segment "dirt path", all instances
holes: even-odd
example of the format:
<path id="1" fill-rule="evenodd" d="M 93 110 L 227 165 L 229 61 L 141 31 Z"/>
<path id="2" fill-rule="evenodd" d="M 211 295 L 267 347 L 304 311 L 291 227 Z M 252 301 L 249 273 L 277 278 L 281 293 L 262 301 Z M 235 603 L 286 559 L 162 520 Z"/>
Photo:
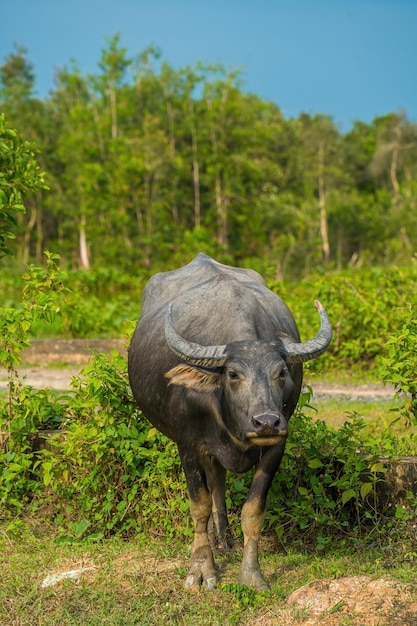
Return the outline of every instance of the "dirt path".
<path id="1" fill-rule="evenodd" d="M 116 339 L 58 339 L 56 340 L 34 340 L 30 348 L 26 349 L 23 356 L 23 367 L 18 368 L 19 375 L 27 385 L 40 389 L 67 390 L 71 388 L 71 381 L 74 376 L 78 375 L 90 359 L 93 352 L 103 352 L 107 353 L 114 349 L 122 351 L 127 349 L 124 341 Z M 7 371 L 0 368 L 0 390 L 4 390 L 7 385 Z"/>
<path id="2" fill-rule="evenodd" d="M 393 391 L 382 385 L 375 384 L 371 385 L 357 385 L 353 386 L 349 385 L 329 384 L 325 382 L 316 382 L 312 384 L 313 392 L 313 396 L 315 400 L 323 400 L 337 398 L 346 400 L 365 401 L 373 401 L 377 400 L 389 402 L 393 396 Z M 42 367 L 36 366 L 30 366 L 18 369 L 19 375 L 26 384 L 36 389 L 69 390 L 71 387 L 71 381 L 73 377 L 79 375 L 84 365 L 80 363 L 78 366 L 56 368 L 49 366 Z M 0 390 L 6 389 L 7 383 L 7 371 L 0 368 Z"/>
<path id="3" fill-rule="evenodd" d="M 72 377 L 78 375 L 91 356 L 92 352 L 108 352 L 114 348 L 122 352 L 126 350 L 126 342 L 116 339 L 111 340 L 97 339 L 73 339 L 63 340 L 34 340 L 30 348 L 25 351 L 24 356 L 25 367 L 19 368 L 19 374 L 24 379 L 26 384 L 35 388 L 47 388 L 55 390 L 67 390 L 71 388 Z M 343 385 L 335 383 L 315 382 L 312 385 L 315 400 L 334 398 L 359 401 L 390 401 L 394 393 L 392 389 L 381 384 L 349 385 Z M 0 390 L 4 390 L 7 385 L 7 371 L 0 369 Z"/>

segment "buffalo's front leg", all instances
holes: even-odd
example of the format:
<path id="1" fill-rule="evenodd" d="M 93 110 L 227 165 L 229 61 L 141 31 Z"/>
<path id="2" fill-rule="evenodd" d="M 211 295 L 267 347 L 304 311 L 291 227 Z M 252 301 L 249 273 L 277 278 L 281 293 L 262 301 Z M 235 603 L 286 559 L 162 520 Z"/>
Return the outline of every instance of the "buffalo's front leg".
<path id="1" fill-rule="evenodd" d="M 189 590 L 198 591 L 203 583 L 210 590 L 216 586 L 217 579 L 214 561 L 208 535 L 208 524 L 212 511 L 212 498 L 208 488 L 206 476 L 203 468 L 193 454 L 188 451 L 182 454 L 180 446 L 179 449 L 182 462 L 186 477 L 189 492 L 190 510 L 194 525 L 194 539 L 192 547 L 191 562 L 185 585 Z"/>
<path id="2" fill-rule="evenodd" d="M 266 499 L 269 488 L 279 465 L 284 451 L 285 441 L 278 446 L 270 449 L 266 452 L 257 466 L 247 500 L 242 508 L 241 521 L 244 538 L 244 552 L 238 580 L 239 584 L 243 584 L 252 587 L 257 591 L 269 590 L 269 586 L 264 579 L 258 562 L 258 545 L 264 520 Z"/>
<path id="3" fill-rule="evenodd" d="M 203 582 L 209 590 L 213 589 L 216 585 L 217 579 L 214 561 L 208 535 L 208 523 L 211 513 L 211 496 L 208 490 L 201 489 L 196 498 L 194 500 L 190 495 L 190 510 L 194 525 L 194 540 L 192 548 L 191 563 L 185 586 L 192 590 L 198 590 Z"/>
<path id="4" fill-rule="evenodd" d="M 258 559 L 258 545 L 264 519 L 265 509 L 265 504 L 259 496 L 255 496 L 247 500 L 242 509 L 241 519 L 242 529 L 244 537 L 244 551 L 238 579 L 239 584 L 247 585 L 254 588 L 256 591 L 269 590 L 269 586 L 265 581 L 261 572 Z"/>

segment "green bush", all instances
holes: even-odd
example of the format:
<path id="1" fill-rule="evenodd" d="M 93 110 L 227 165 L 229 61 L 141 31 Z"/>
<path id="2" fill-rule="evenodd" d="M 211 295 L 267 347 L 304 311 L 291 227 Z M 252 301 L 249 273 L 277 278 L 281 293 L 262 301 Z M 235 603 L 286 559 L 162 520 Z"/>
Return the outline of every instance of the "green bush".
<path id="1" fill-rule="evenodd" d="M 3 509 L 8 507 L 21 509 L 26 502 L 41 491 L 38 479 L 39 460 L 33 450 L 33 436 L 40 429 L 54 427 L 61 422 L 64 411 L 63 405 L 53 396 L 46 391 L 35 391 L 29 387 L 22 385 L 17 376 L 16 369 L 21 361 L 23 351 L 30 343 L 30 339 L 33 335 L 33 325 L 40 320 L 49 324 L 60 310 L 57 304 L 58 294 L 63 290 L 62 275 L 56 264 L 57 255 L 47 254 L 46 268 L 30 267 L 30 271 L 23 276 L 24 286 L 22 292 L 22 302 L 20 308 L 0 307 L 0 365 L 8 371 L 8 390 L 5 396 L 0 398 L 0 429 L 2 444 L 0 448 L 0 503 Z"/>
<path id="2" fill-rule="evenodd" d="M 0 492 L 3 505 L 10 510 L 31 502 L 34 509 L 46 506 L 67 541 L 142 530 L 167 536 L 179 534 L 192 535 L 185 481 L 175 444 L 153 428 L 138 410 L 128 384 L 125 356 L 114 351 L 109 355 L 97 354 L 74 382 L 72 394 L 58 399 L 43 392 L 28 391 L 20 386 L 13 389 L 14 415 L 7 450 L 2 452 L 4 465 L 0 473 Z M 390 458 L 399 451 L 398 441 L 386 433 L 379 440 L 365 433 L 364 421 L 353 414 L 338 431 L 305 415 L 304 405 L 309 402 L 310 394 L 307 390 L 302 396 L 300 408 L 290 421 L 291 433 L 284 458 L 269 493 L 266 526 L 283 541 L 294 536 L 314 537 L 319 548 L 325 545 L 326 538 L 341 533 L 358 535 L 381 523 L 382 517 L 377 511 L 376 486 L 385 471 L 379 460 L 382 454 Z M 239 515 L 250 484 L 251 473 L 241 476 L 229 475 L 227 498 L 235 531 L 240 534 Z M 33 452 L 29 433 L 40 427 L 57 427 L 62 431 L 50 443 L 49 449 Z"/>
<path id="3" fill-rule="evenodd" d="M 381 462 L 381 457 L 392 459 L 400 452 L 401 442 L 387 431 L 379 439 L 367 434 L 365 421 L 355 414 L 349 415 L 340 429 L 331 428 L 325 422 L 314 419 L 303 410 L 310 400 L 310 391 L 306 390 L 302 395 L 299 407 L 290 421 L 290 434 L 283 459 L 269 492 L 265 523 L 267 529 L 274 532 L 282 543 L 297 537 L 316 541 L 318 549 L 322 549 L 331 537 L 343 535 L 360 535 L 374 530 L 383 525 L 385 516 L 381 511 L 378 501 L 378 484 L 383 478 L 387 466 Z M 228 503 L 232 510 L 236 526 L 238 521 L 236 516 L 237 510 L 243 505 L 251 480 L 251 473 L 243 477 L 230 476 Z"/>
<path id="4" fill-rule="evenodd" d="M 386 353 L 388 339 L 403 319 L 406 305 L 417 308 L 417 294 L 414 287 L 417 281 L 417 268 L 390 267 L 361 270 L 348 270 L 324 275 L 317 273 L 299 283 L 271 282 L 270 287 L 284 299 L 293 313 L 299 327 L 302 340 L 313 336 L 318 329 L 318 316 L 313 304 L 316 298 L 322 301 L 330 317 L 334 333 L 330 349 L 318 360 L 311 362 L 310 367 L 314 370 L 339 367 L 374 368 L 376 361 Z M 35 332 L 44 336 L 52 333 L 67 337 L 116 336 L 122 334 L 124 323 L 139 318 L 141 293 L 146 277 L 145 271 L 139 276 L 131 276 L 113 269 L 103 268 L 95 271 L 81 272 L 61 272 L 66 289 L 60 294 L 59 305 L 61 314 L 52 327 L 38 320 L 33 327 Z M 3 272 L 0 276 L 1 289 L 6 293 L 15 310 L 21 307 L 20 296 L 10 282 L 10 274 Z"/>
<path id="5" fill-rule="evenodd" d="M 54 499 L 60 512 L 58 519 L 64 528 L 73 514 L 79 519 L 84 519 L 89 532 L 105 536 L 111 533 L 150 528 L 171 535 L 176 522 L 183 527 L 187 520 L 181 514 L 187 507 L 187 498 L 183 482 L 182 472 L 175 445 L 151 426 L 139 411 L 128 385 L 125 357 L 114 351 L 109 355 L 97 354 L 74 383 L 74 396 L 68 405 L 66 431 L 63 441 L 57 442 L 55 450 L 45 455 L 40 467 L 48 495 Z M 71 503 L 70 516 L 65 517 L 64 512 L 68 510 L 67 502 Z"/>
<path id="6" fill-rule="evenodd" d="M 47 253 L 46 268 L 41 268 L 31 265 L 28 272 L 23 275 L 22 301 L 19 307 L 0 307 L 0 366 L 12 372 L 21 361 L 23 350 L 30 344 L 30 340 L 34 335 L 34 324 L 39 323 L 50 324 L 60 312 L 60 296 L 65 289 L 63 282 L 64 276 L 56 264 L 60 256 Z"/>
<path id="7" fill-rule="evenodd" d="M 402 317 L 395 330 L 387 340 L 387 356 L 380 358 L 382 380 L 386 383 L 393 385 L 396 391 L 395 396 L 396 404 L 393 405 L 393 411 L 398 412 L 400 417 L 404 418 L 406 423 L 417 423 L 417 308 L 411 305 L 403 310 Z"/>
<path id="8" fill-rule="evenodd" d="M 404 315 L 404 307 L 408 304 L 417 309 L 417 294 L 415 287 L 417 280 L 417 268 L 408 268 L 391 267 L 362 270 L 346 270 L 338 273 L 322 275 L 316 274 L 296 284 L 281 283 L 272 285 L 273 290 L 284 299 L 292 311 L 298 324 L 302 339 L 307 339 L 313 336 L 318 329 L 318 315 L 312 304 L 317 297 L 327 309 L 333 328 L 333 338 L 329 350 L 317 360 L 311 362 L 310 366 L 313 370 L 338 367 L 355 367 L 356 369 L 374 367 L 378 358 L 386 353 L 388 339 L 400 323 Z"/>

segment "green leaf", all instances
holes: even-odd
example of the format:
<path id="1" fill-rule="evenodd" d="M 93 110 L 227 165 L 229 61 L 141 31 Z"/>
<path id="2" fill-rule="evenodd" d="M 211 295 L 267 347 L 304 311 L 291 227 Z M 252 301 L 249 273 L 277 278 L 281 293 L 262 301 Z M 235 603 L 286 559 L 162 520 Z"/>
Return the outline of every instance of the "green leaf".
<path id="1" fill-rule="evenodd" d="M 387 470 L 386 466 L 381 462 L 376 462 L 378 463 L 374 463 L 371 467 L 371 472 L 373 473 L 377 473 L 386 472 Z"/>
<path id="2" fill-rule="evenodd" d="M 350 500 L 354 498 L 356 498 L 356 491 L 352 489 L 349 489 L 342 493 L 342 503 L 345 504 Z"/>
<path id="3" fill-rule="evenodd" d="M 318 459 L 316 458 L 309 461 L 308 466 L 309 467 L 313 469 L 317 469 L 323 467 L 323 463 Z"/>
<path id="4" fill-rule="evenodd" d="M 369 483 L 363 483 L 361 486 L 361 491 L 360 489 L 362 501 L 363 500 L 365 500 L 365 498 L 372 492 L 373 488 L 373 484 L 368 482 Z"/>

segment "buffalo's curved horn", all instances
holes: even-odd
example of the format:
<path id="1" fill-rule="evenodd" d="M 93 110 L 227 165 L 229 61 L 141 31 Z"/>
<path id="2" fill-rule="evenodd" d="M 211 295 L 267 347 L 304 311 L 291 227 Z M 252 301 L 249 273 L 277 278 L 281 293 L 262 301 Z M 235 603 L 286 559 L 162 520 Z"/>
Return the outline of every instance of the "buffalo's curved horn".
<path id="1" fill-rule="evenodd" d="M 169 303 L 167 311 L 165 325 L 165 336 L 169 347 L 175 354 L 190 364 L 208 367 L 218 367 L 223 366 L 227 358 L 226 345 L 221 345 L 205 346 L 191 342 L 183 338 L 176 330 L 173 324 L 172 317 L 172 303 Z"/>
<path id="2" fill-rule="evenodd" d="M 321 323 L 319 333 L 312 339 L 304 342 L 298 343 L 288 336 L 283 336 L 282 339 L 284 347 L 284 355 L 287 363 L 302 363 L 315 358 L 325 352 L 329 345 L 332 337 L 332 330 L 330 322 L 326 312 L 324 308 L 318 300 L 315 300 L 314 305 L 320 315 L 320 319 Z"/>

